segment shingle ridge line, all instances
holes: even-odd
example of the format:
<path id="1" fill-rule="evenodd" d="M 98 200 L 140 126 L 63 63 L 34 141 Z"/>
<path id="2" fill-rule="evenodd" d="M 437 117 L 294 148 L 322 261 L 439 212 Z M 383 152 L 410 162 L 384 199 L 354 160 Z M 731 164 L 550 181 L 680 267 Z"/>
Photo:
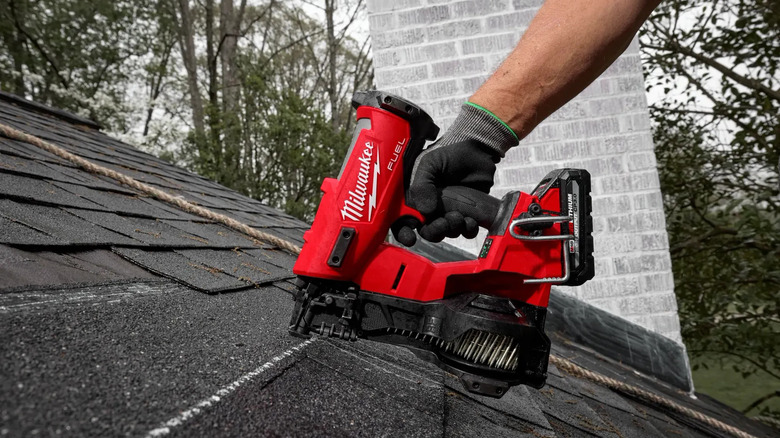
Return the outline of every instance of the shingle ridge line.
<path id="1" fill-rule="evenodd" d="M 233 229 L 286 250 L 296 256 L 301 252 L 301 248 L 287 240 L 254 229 L 243 223 L 205 208 L 195 205 L 190 202 L 138 181 L 119 172 L 97 165 L 62 148 L 34 136 L 0 123 L 0 134 L 8 138 L 25 142 L 38 147 L 69 161 L 89 172 L 108 177 L 176 206 L 187 212 L 222 223 Z M 644 401 L 660 405 L 702 422 L 739 438 L 755 438 L 754 436 L 707 415 L 681 405 L 665 397 L 586 369 L 567 359 L 550 354 L 550 363 L 574 376 L 586 379 L 616 391 L 639 398 Z"/>

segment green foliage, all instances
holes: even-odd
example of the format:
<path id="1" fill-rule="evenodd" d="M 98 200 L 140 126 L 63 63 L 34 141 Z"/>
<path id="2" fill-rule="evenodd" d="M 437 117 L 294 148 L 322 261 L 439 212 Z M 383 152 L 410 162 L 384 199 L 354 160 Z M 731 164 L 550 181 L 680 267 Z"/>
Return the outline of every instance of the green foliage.
<path id="1" fill-rule="evenodd" d="M 342 34 L 339 40 L 329 39 L 323 23 L 313 19 L 295 6 L 271 2 L 263 5 L 246 9 L 243 27 L 248 29 L 239 43 L 235 61 L 238 66 L 240 83 L 237 108 L 233 111 L 213 100 L 206 107 L 208 126 L 203 136 L 191 134 L 189 146 L 180 157 L 199 173 L 305 220 L 312 220 L 320 195 L 319 187 L 324 176 L 336 176 L 349 142 L 354 113 L 348 102 L 353 90 L 370 86 L 370 60 L 356 41 Z M 330 78 L 326 67 L 330 53 L 334 54 L 338 75 Z M 200 22 L 196 31 L 201 32 L 205 26 Z M 362 70 L 355 66 L 362 63 Z"/>
<path id="2" fill-rule="evenodd" d="M 760 371 L 774 379 L 766 388 L 780 389 L 780 358 L 777 347 L 780 325 L 780 183 L 778 177 L 780 157 L 780 69 L 779 3 L 766 0 L 714 1 L 675 0 L 663 3 L 643 29 L 641 38 L 649 95 L 664 95 L 650 108 L 665 206 L 682 331 L 694 363 L 705 364 L 718 361 L 717 367 L 729 366 L 737 379 Z"/>
<path id="3" fill-rule="evenodd" d="M 319 188 L 323 175 L 335 176 L 349 142 L 349 134 L 344 130 L 334 131 L 320 108 L 296 94 L 285 90 L 276 102 L 275 111 L 267 117 L 264 123 L 250 127 L 251 135 L 261 143 L 268 146 L 262 149 L 255 161 L 254 178 L 248 179 L 252 184 L 248 189 L 255 197 L 268 200 L 269 204 L 281 206 L 286 212 L 298 217 L 311 217 L 319 201 L 320 195 Z"/>
<path id="4" fill-rule="evenodd" d="M 146 30 L 154 12 L 149 2 L 58 0 L 0 0 L 0 88 L 52 106 L 87 116 L 113 130 L 127 130 L 127 117 L 126 86 L 136 57 L 146 52 L 153 35 Z"/>

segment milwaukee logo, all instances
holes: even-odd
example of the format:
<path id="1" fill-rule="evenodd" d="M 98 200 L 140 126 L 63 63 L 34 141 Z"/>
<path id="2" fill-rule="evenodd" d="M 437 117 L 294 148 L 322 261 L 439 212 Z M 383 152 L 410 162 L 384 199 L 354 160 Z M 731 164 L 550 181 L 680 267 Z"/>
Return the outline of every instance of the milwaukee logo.
<path id="1" fill-rule="evenodd" d="M 376 148 L 376 158 L 373 164 L 373 172 L 371 169 L 375 150 L 373 142 L 366 142 L 363 150 L 358 160 L 360 164 L 354 189 L 348 191 L 348 195 L 341 210 L 342 219 L 356 221 L 362 220 L 365 210 L 366 203 L 368 203 L 368 221 L 371 221 L 373 212 L 376 208 L 376 193 L 378 178 L 380 173 L 379 158 L 379 150 Z M 368 196 L 368 202 L 365 201 Z"/>

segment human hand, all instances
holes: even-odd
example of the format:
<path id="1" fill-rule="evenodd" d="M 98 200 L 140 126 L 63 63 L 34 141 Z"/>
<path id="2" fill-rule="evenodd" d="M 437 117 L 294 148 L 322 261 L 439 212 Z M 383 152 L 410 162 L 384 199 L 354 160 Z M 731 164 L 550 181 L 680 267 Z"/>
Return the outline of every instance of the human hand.
<path id="1" fill-rule="evenodd" d="M 461 235 L 468 238 L 475 238 L 479 229 L 476 219 L 457 211 L 446 211 L 441 197 L 442 189 L 451 186 L 464 186 L 488 193 L 493 184 L 496 166 L 506 150 L 517 144 L 517 137 L 506 125 L 485 109 L 471 104 L 466 104 L 452 126 L 443 137 L 420 154 L 415 163 L 407 196 L 407 204 L 421 213 L 427 220 L 422 224 L 412 218 L 402 218 L 393 225 L 392 230 L 396 240 L 409 247 L 416 242 L 415 227 L 424 239 L 437 243 L 447 237 L 457 237 Z"/>

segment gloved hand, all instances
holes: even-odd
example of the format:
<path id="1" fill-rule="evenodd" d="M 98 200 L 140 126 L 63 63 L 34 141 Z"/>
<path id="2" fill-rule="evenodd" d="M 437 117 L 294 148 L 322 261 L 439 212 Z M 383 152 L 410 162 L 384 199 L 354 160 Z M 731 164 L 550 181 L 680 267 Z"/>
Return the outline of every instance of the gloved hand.
<path id="1" fill-rule="evenodd" d="M 442 137 L 420 154 L 415 163 L 406 202 L 425 216 L 427 222 L 420 224 L 414 219 L 402 218 L 393 225 L 392 230 L 396 240 L 409 247 L 416 242 L 415 227 L 424 239 L 437 243 L 445 237 L 456 237 L 462 235 L 468 238 L 476 237 L 479 227 L 474 219 L 456 211 L 445 212 L 441 200 L 441 189 L 448 186 L 466 186 L 488 193 L 493 184 L 496 165 L 508 149 L 518 144 L 518 137 L 508 126 L 489 111 L 477 105 L 467 102 L 450 128 Z"/>

